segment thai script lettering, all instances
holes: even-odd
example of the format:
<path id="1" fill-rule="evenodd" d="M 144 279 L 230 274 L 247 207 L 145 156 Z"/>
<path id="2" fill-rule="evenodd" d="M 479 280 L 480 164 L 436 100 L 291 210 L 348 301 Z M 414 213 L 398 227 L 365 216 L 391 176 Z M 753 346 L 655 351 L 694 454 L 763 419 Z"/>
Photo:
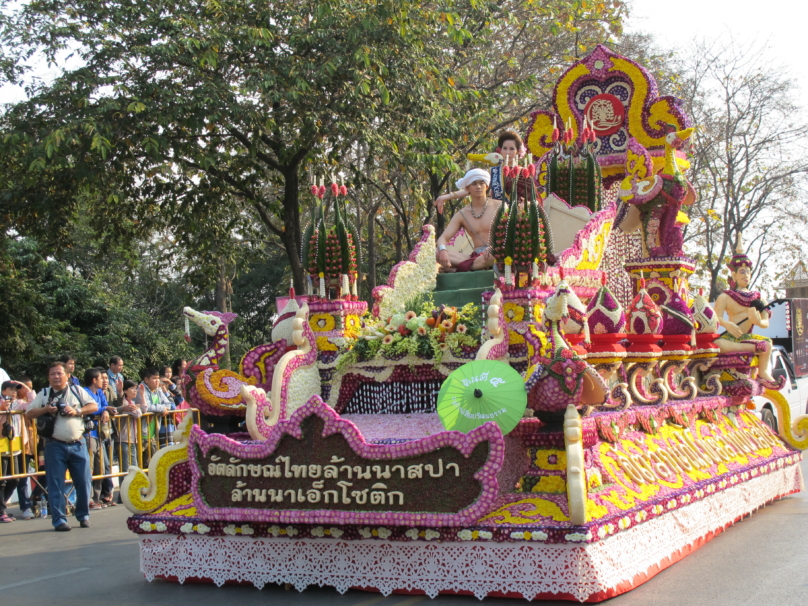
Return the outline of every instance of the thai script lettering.
<path id="1" fill-rule="evenodd" d="M 488 381 L 489 372 L 484 372 L 479 375 L 471 378 L 462 380 L 463 385 L 467 387 L 475 383 Z"/>
<path id="2" fill-rule="evenodd" d="M 694 437 L 689 430 L 666 440 L 663 448 L 640 455 L 635 453 L 623 453 L 611 448 L 606 454 L 615 460 L 622 471 L 636 484 L 652 484 L 661 480 L 670 481 L 675 479 L 678 474 L 706 469 L 714 465 L 724 464 L 741 455 L 746 455 L 762 449 L 783 446 L 774 437 L 763 428 L 754 426 L 744 431 L 731 431 L 716 437 Z"/>
<path id="3" fill-rule="evenodd" d="M 460 466 L 455 462 L 446 463 L 441 457 L 432 462 L 406 465 L 377 463 L 360 465 L 348 465 L 343 458 L 332 456 L 328 464 L 296 464 L 290 456 L 277 456 L 272 463 L 243 462 L 238 457 L 229 457 L 225 463 L 220 457 L 212 456 L 206 467 L 207 475 L 217 477 L 232 477 L 237 481 L 230 493 L 230 502 L 237 503 L 270 504 L 276 503 L 295 504 L 307 503 L 327 505 L 367 505 L 404 506 L 406 502 L 405 492 L 389 486 L 388 480 L 404 480 L 408 484 L 431 478 L 460 477 Z M 279 487 L 267 488 L 263 481 L 261 487 L 250 486 L 251 480 L 266 479 L 278 480 L 279 485 L 288 480 L 313 480 L 308 488 L 285 488 Z M 370 486 L 362 485 L 363 481 L 373 482 Z M 417 484 L 411 487 L 419 491 Z"/>

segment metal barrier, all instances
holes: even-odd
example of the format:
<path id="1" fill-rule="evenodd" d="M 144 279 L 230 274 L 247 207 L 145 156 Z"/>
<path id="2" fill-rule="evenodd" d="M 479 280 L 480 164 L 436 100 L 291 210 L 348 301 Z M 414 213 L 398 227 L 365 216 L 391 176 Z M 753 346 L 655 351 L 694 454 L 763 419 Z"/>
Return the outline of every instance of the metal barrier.
<path id="1" fill-rule="evenodd" d="M 123 414 L 111 417 L 111 429 L 114 428 L 109 438 L 93 438 L 88 432 L 84 435 L 90 457 L 92 481 L 122 477 L 128 474 L 128 467 L 135 465 L 147 473 L 150 459 L 158 449 L 174 443 L 173 433 L 177 426 L 187 414 L 193 414 L 195 424 L 200 424 L 200 411 L 196 409 L 181 409 L 163 413 L 144 413 L 140 415 Z M 0 426 L 7 422 L 15 428 L 15 438 L 0 437 L 0 481 L 30 478 L 44 490 L 45 486 L 38 480 L 48 472 L 44 467 L 44 443 L 46 439 L 38 437 L 35 423 L 26 420 L 24 411 L 0 412 Z M 118 472 L 111 470 L 117 460 Z"/>

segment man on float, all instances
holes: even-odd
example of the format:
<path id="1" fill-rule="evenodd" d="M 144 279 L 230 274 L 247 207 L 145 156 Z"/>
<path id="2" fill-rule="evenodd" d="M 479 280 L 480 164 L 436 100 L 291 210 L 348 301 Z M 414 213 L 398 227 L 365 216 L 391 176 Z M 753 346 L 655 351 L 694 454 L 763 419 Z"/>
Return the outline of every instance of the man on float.
<path id="1" fill-rule="evenodd" d="M 742 250 L 739 237 L 735 253 L 727 266 L 731 272 L 730 289 L 724 291 L 717 299 L 715 305 L 715 312 L 720 325 L 727 330 L 715 341 L 722 353 L 749 353 L 754 352 L 758 354 L 758 381 L 766 388 L 778 389 L 779 384 L 768 372 L 769 359 L 772 351 L 772 341 L 764 336 L 752 334 L 753 327 L 758 326 L 764 329 L 769 326 L 769 315 L 759 291 L 749 291 L 753 266 L 752 262 Z"/>
<path id="2" fill-rule="evenodd" d="M 499 163 L 491 168 L 491 178 L 489 184 L 489 194 L 493 199 L 503 200 L 503 186 L 510 192 L 511 182 L 511 176 L 503 181 L 502 176 L 502 167 L 507 163 L 520 158 L 524 155 L 524 144 L 519 134 L 512 130 L 504 130 L 499 136 L 496 151 L 491 154 L 478 156 L 480 160 L 493 161 L 499 160 Z M 465 197 L 470 194 L 465 188 L 461 188 L 457 191 L 444 194 L 436 198 L 435 205 L 438 213 L 442 214 L 445 202 Z M 517 185 L 519 189 L 519 196 L 524 196 L 524 179 L 520 179 Z"/>
<path id="3" fill-rule="evenodd" d="M 489 172 L 482 169 L 476 168 L 467 172 L 465 176 L 455 183 L 461 192 L 468 192 L 471 198 L 470 204 L 459 210 L 451 219 L 448 225 L 437 241 L 437 262 L 441 265 L 441 272 L 461 272 L 488 269 L 496 262 L 489 249 L 490 235 L 490 226 L 501 202 L 488 197 L 488 189 L 491 179 Z M 471 256 L 448 250 L 446 245 L 462 227 L 471 240 L 474 248 Z M 441 202 L 438 208 L 439 213 L 443 211 Z"/>

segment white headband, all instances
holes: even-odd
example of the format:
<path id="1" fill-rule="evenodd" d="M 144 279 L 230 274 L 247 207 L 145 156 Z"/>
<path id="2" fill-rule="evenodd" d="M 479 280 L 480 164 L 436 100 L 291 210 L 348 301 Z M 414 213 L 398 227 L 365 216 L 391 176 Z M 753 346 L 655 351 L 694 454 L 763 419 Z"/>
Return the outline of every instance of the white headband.
<path id="1" fill-rule="evenodd" d="M 460 179 L 456 183 L 457 189 L 464 189 L 476 181 L 482 180 L 486 183 L 486 187 L 490 185 L 491 179 L 489 172 L 479 168 L 475 168 L 470 170 Z"/>

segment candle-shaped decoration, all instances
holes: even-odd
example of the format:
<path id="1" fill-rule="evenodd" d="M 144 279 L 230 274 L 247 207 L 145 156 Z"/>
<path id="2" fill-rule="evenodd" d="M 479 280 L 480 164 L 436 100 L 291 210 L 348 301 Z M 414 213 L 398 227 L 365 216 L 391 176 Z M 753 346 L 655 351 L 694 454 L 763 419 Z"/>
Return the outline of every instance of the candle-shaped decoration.
<path id="1" fill-rule="evenodd" d="M 512 257 L 506 257 L 504 263 L 505 263 L 504 272 L 505 282 L 506 286 L 510 286 L 512 282 L 512 270 L 511 266 L 512 262 Z"/>
<path id="2" fill-rule="evenodd" d="M 349 278 L 347 274 L 342 274 L 341 279 L 341 296 L 346 297 L 350 296 Z"/>
<path id="3" fill-rule="evenodd" d="M 186 342 L 191 343 L 189 318 L 186 315 L 184 319 L 185 329 L 185 333 L 184 337 L 186 341 Z"/>

